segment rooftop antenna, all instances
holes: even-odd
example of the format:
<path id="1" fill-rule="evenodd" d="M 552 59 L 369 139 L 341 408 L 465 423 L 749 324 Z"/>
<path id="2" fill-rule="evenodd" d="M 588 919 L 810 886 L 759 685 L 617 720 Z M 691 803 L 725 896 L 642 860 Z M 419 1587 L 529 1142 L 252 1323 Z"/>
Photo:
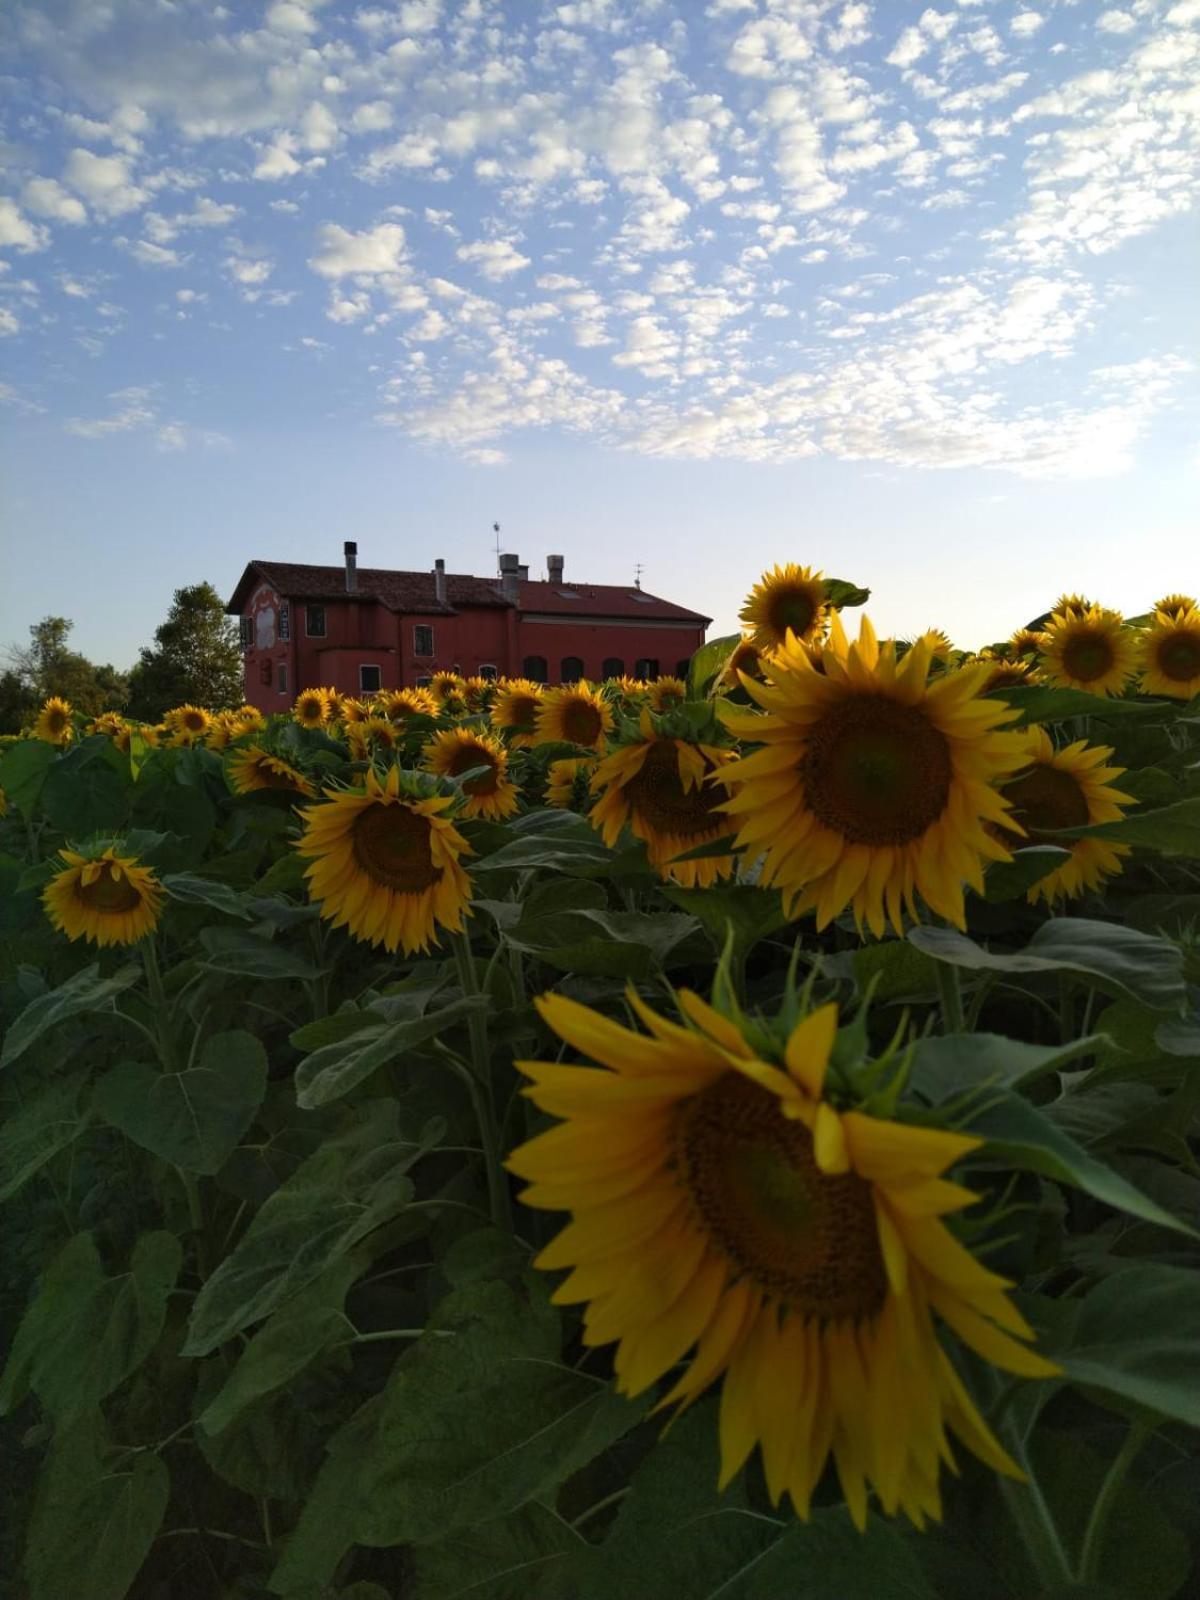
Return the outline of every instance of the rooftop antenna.
<path id="1" fill-rule="evenodd" d="M 493 521 L 493 530 L 495 537 L 495 545 L 496 565 L 497 575 L 500 571 L 500 561 L 501 545 L 500 538 L 501 526 L 498 521 Z"/>
<path id="2" fill-rule="evenodd" d="M 637 562 L 635 570 L 635 588 L 641 590 L 642 585 L 641 580 L 643 570 L 643 563 Z"/>

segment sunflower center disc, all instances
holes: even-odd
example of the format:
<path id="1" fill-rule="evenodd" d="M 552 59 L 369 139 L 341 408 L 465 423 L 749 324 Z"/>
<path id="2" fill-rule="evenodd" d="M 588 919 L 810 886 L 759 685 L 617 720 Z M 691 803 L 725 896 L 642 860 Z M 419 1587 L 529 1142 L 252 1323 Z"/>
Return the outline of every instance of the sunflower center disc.
<path id="1" fill-rule="evenodd" d="M 1064 844 L 1062 840 L 1055 839 L 1048 830 L 1084 826 L 1090 821 L 1087 800 L 1076 779 L 1069 773 L 1047 765 L 1039 765 L 1003 788 L 1003 794 L 1013 803 L 1012 817 L 1026 829 L 1027 838 L 1017 838 L 1017 848 L 1035 844 Z"/>
<path id="2" fill-rule="evenodd" d="M 356 862 L 369 877 L 382 886 L 402 893 L 419 893 L 433 886 L 442 878 L 442 869 L 433 865 L 430 846 L 431 827 L 427 819 L 400 805 L 376 804 L 360 812 L 353 828 L 353 851 Z"/>
<path id="3" fill-rule="evenodd" d="M 1063 665 L 1069 675 L 1084 682 L 1090 682 L 1103 677 L 1114 666 L 1114 655 L 1112 643 L 1106 636 L 1088 632 L 1083 632 L 1068 640 L 1064 645 L 1062 657 Z"/>
<path id="4" fill-rule="evenodd" d="M 811 1134 L 802 1124 L 784 1119 L 775 1096 L 732 1071 L 683 1106 L 676 1132 L 677 1165 L 702 1222 L 724 1253 L 764 1290 L 801 1313 L 825 1319 L 872 1316 L 880 1310 L 886 1293 L 886 1275 L 879 1245 L 871 1186 L 856 1174 L 825 1176 L 815 1165 Z"/>
<path id="5" fill-rule="evenodd" d="M 714 810 L 722 797 L 706 786 L 685 791 L 679 774 L 675 743 L 668 741 L 656 741 L 649 749 L 640 769 L 624 787 L 625 798 L 637 815 L 657 833 L 686 837 L 711 831 L 722 819 Z"/>
<path id="6" fill-rule="evenodd" d="M 800 767 L 808 805 L 822 823 L 851 843 L 879 846 L 904 844 L 920 837 L 943 813 L 951 791 L 952 765 L 949 743 L 923 712 L 881 696 L 859 695 L 844 700 L 813 726 Z"/>
<path id="7" fill-rule="evenodd" d="M 562 721 L 563 732 L 566 739 L 571 742 L 584 745 L 594 744 L 599 737 L 602 730 L 602 720 L 599 711 L 587 701 L 575 700 L 566 705 Z"/>
<path id="8" fill-rule="evenodd" d="M 60 734 L 65 730 L 68 720 L 67 715 L 56 709 L 46 713 L 47 728 L 54 735 Z"/>
<path id="9" fill-rule="evenodd" d="M 124 874 L 119 878 L 115 877 L 111 865 L 106 863 L 102 866 L 100 876 L 90 885 L 80 884 L 78 890 L 79 899 L 88 907 L 105 913 L 122 914 L 136 909 L 141 903 L 141 896 L 136 888 Z"/>
<path id="10" fill-rule="evenodd" d="M 772 628 L 782 637 L 789 628 L 799 637 L 804 637 L 810 630 L 816 618 L 817 608 L 811 596 L 801 591 L 783 591 L 772 600 L 769 611 L 769 621 Z"/>
<path id="11" fill-rule="evenodd" d="M 1178 635 L 1161 644 L 1157 653 L 1158 667 L 1162 674 L 1173 681 L 1186 682 L 1200 674 L 1200 635 Z"/>
<path id="12" fill-rule="evenodd" d="M 510 725 L 519 727 L 524 726 L 532 726 L 536 717 L 538 702 L 534 697 L 523 697 L 510 700 L 509 709 Z"/>
<path id="13" fill-rule="evenodd" d="M 448 771 L 450 775 L 457 776 L 472 769 L 487 766 L 489 771 L 464 783 L 462 787 L 465 793 L 473 795 L 484 795 L 493 793 L 498 785 L 495 757 L 481 745 L 464 745 L 452 758 Z"/>
<path id="14" fill-rule="evenodd" d="M 254 772 L 265 788 L 293 791 L 298 789 L 297 776 L 286 770 L 279 770 L 269 762 L 261 760 L 255 764 Z"/>

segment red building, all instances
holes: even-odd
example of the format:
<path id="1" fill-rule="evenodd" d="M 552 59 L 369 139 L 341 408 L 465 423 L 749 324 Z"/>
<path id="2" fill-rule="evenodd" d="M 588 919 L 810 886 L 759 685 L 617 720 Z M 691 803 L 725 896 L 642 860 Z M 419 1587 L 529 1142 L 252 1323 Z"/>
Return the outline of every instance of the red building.
<path id="1" fill-rule="evenodd" d="M 240 619 L 247 701 L 265 711 L 284 709 L 301 688 L 329 685 L 353 696 L 426 682 L 436 670 L 451 669 L 466 675 L 526 677 L 541 682 L 682 673 L 712 620 L 634 587 L 567 582 L 561 556 L 548 556 L 546 580 L 532 580 L 516 555 L 502 555 L 500 577 L 493 579 L 446 573 L 441 560 L 428 572 L 357 568 L 357 544 L 346 542 L 344 567 L 254 560 L 248 564 L 226 608 Z"/>

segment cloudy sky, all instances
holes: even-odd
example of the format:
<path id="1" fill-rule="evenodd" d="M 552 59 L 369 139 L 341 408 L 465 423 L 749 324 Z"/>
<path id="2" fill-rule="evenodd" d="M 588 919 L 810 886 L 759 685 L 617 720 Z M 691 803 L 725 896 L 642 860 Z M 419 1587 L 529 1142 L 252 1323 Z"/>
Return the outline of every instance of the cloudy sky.
<path id="1" fill-rule="evenodd" d="M 580 580 L 643 583 L 732 627 L 743 594 L 765 565 L 790 558 L 873 587 L 876 624 L 903 635 L 937 622 L 965 645 L 1006 634 L 1069 585 L 1133 614 L 1166 589 L 1200 585 L 1195 196 L 1200 175 L 1200 0 L 942 0 L 938 6 L 814 0 L 323 0 L 18 0 L 4 9 L 0 213 L 0 338 L 6 581 L 0 588 L 0 645 L 50 610 L 74 617 L 79 648 L 126 665 L 162 618 L 174 586 L 207 578 L 227 593 L 248 557 L 337 562 L 344 537 L 358 538 L 362 564 L 494 571 L 493 520 L 537 575 L 549 550 Z"/>

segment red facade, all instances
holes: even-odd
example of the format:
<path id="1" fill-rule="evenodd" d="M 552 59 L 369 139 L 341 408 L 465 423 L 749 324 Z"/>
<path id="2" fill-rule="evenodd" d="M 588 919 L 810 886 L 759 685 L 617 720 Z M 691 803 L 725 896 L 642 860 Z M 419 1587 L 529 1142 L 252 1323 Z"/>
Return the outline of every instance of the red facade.
<path id="1" fill-rule="evenodd" d="M 288 709 L 297 691 L 327 685 L 352 696 L 419 684 L 441 669 L 469 675 L 524 676 L 551 683 L 620 675 L 651 676 L 679 672 L 702 642 L 710 619 L 632 587 L 571 583 L 563 579 L 561 558 L 551 558 L 551 579 L 531 582 L 515 557 L 501 558 L 508 570 L 492 581 L 464 575 L 358 568 L 352 546 L 343 568 L 252 560 L 247 566 L 226 610 L 242 619 L 246 701 L 267 712 Z"/>

